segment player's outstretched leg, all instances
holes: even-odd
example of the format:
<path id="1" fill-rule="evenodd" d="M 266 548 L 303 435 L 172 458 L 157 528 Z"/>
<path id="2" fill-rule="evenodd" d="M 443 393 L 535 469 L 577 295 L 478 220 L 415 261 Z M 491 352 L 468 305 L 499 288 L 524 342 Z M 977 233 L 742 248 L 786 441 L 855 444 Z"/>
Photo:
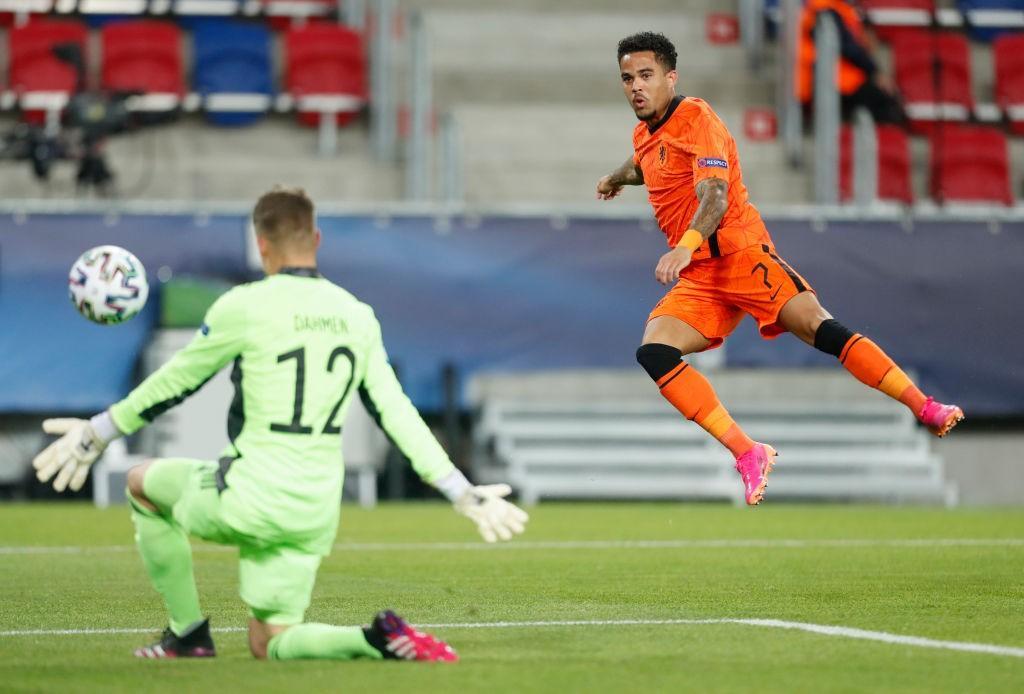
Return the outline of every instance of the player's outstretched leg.
<path id="1" fill-rule="evenodd" d="M 924 426 L 937 436 L 943 437 L 958 423 L 964 419 L 963 411 L 957 405 L 945 405 L 925 396 L 904 372 L 886 353 L 867 337 L 851 331 L 834 319 L 830 318 L 821 323 L 814 335 L 814 345 L 817 349 L 837 357 L 842 365 L 857 379 L 907 406 Z"/>
<path id="2" fill-rule="evenodd" d="M 772 447 L 755 442 L 747 436 L 720 402 L 710 382 L 691 365 L 684 361 L 682 350 L 665 344 L 649 343 L 641 346 L 636 353 L 637 360 L 658 386 L 662 395 L 688 419 L 697 423 L 726 447 L 737 458 L 736 467 L 744 482 L 746 503 L 756 506 L 763 498 L 768 475 L 772 470 L 777 453 Z"/>
<path id="3" fill-rule="evenodd" d="M 376 659 L 399 659 L 426 661 L 455 662 L 459 658 L 451 646 L 431 635 L 416 630 L 391 610 L 379 612 L 370 626 L 365 628 L 333 626 L 324 624 L 306 623 L 290 627 L 271 638 L 266 649 L 267 657 L 278 660 L 305 659 L 323 659 L 346 660 L 362 657 Z"/>
<path id="4" fill-rule="evenodd" d="M 129 500 L 136 532 L 135 537 L 146 570 L 154 586 L 163 598 L 170 617 L 170 624 L 160 641 L 150 646 L 138 649 L 135 654 L 140 657 L 154 658 L 175 657 L 209 657 L 215 654 L 207 623 L 203 618 L 194 579 L 191 549 L 186 532 L 170 515 L 170 510 L 181 494 L 190 469 L 186 461 L 158 460 L 132 469 L 129 473 Z"/>

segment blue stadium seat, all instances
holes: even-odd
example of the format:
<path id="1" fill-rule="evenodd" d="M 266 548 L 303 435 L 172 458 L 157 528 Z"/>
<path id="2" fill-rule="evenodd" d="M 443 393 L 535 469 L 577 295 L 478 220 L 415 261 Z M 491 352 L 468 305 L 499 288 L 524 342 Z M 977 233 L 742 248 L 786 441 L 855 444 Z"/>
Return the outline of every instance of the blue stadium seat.
<path id="1" fill-rule="evenodd" d="M 958 0 L 957 7 L 964 15 L 972 36 L 975 40 L 988 42 L 993 40 L 1001 34 L 1022 30 L 1022 22 L 1024 22 L 1024 0 Z"/>
<path id="2" fill-rule="evenodd" d="M 193 88 L 203 98 L 208 118 L 214 124 L 225 126 L 246 125 L 260 119 L 269 108 L 274 93 L 271 56 L 271 35 L 267 28 L 254 24 L 225 20 L 207 20 L 196 24 L 193 35 L 195 62 Z"/>

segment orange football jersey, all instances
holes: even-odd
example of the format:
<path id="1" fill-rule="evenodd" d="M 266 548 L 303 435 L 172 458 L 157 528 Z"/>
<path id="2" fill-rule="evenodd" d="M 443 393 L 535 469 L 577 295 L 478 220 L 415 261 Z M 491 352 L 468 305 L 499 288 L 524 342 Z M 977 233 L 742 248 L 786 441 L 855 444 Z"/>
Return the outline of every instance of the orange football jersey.
<path id="1" fill-rule="evenodd" d="M 697 98 L 677 96 L 661 121 L 656 124 L 638 123 L 634 131 L 634 163 L 641 169 L 658 224 L 666 235 L 670 247 L 675 247 L 690 226 L 699 205 L 695 188 L 700 181 L 709 178 L 720 178 L 728 182 L 728 208 L 719 227 L 693 254 L 694 260 L 726 255 L 756 244 L 773 244 L 757 209 L 749 202 L 747 190 L 743 182 L 735 141 L 724 124 L 705 101 Z"/>

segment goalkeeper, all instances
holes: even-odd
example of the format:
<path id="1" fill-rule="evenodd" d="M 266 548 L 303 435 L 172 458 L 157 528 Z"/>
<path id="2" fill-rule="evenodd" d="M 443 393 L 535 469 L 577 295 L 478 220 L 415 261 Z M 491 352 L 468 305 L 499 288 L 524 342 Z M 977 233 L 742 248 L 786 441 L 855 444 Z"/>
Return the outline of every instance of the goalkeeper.
<path id="1" fill-rule="evenodd" d="M 452 661 L 458 657 L 448 644 L 412 628 L 391 611 L 380 612 L 366 628 L 303 623 L 320 562 L 332 549 L 339 519 L 343 471 L 340 434 L 348 407 L 355 393 L 420 476 L 452 501 L 457 512 L 473 520 L 486 541 L 506 540 L 523 531 L 528 515 L 504 499 L 510 490 L 506 485 L 473 486 L 453 465 L 402 390 L 387 360 L 379 325 L 371 308 L 318 274 L 315 256 L 322 236 L 315 224 L 313 203 L 302 190 L 276 188 L 260 197 L 252 216 L 266 278 L 231 289 L 213 304 L 193 341 L 121 401 L 89 420 L 59 419 L 44 421 L 45 432 L 62 435 L 33 460 L 40 481 L 53 480 L 56 491 L 81 488 L 92 464 L 111 440 L 134 432 L 199 389 L 214 374 L 231 361 L 235 393 L 227 423 L 230 444 L 218 462 L 177 459 L 150 460 L 129 470 L 128 489 L 138 547 L 146 570 L 170 613 L 169 626 L 158 643 L 135 650 L 135 656 L 150 658 L 214 656 L 208 620 L 203 617 L 194 580 L 189 535 L 239 548 L 240 596 L 250 609 L 249 644 L 254 657 L 282 660 L 313 658 L 346 660 L 357 657 Z"/>

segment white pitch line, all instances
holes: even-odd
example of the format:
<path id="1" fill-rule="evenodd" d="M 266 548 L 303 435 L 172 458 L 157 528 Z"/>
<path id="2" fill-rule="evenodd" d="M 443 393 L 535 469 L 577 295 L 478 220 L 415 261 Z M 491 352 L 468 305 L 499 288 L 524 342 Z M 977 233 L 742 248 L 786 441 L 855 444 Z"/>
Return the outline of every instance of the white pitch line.
<path id="1" fill-rule="evenodd" d="M 896 645 L 985 654 L 1019 658 L 1024 658 L 1024 648 L 982 643 L 939 640 L 923 637 L 849 627 L 772 619 L 720 618 L 702 619 L 647 619 L 591 620 L 513 621 L 456 623 L 431 623 L 418 625 L 425 628 L 442 629 L 510 629 L 521 628 L 576 627 L 654 626 L 677 625 L 693 626 L 702 625 L 739 625 L 802 631 L 819 635 L 872 641 Z M 108 628 L 104 629 L 77 629 L 55 630 L 37 629 L 0 631 L 0 637 L 34 636 L 90 635 L 157 633 L 159 629 L 129 628 Z M 222 627 L 211 630 L 220 633 L 234 633 L 246 631 L 243 627 Z"/>
<path id="2" fill-rule="evenodd" d="M 0 546 L 0 555 L 47 555 L 70 554 L 121 553 L 136 549 L 131 545 L 110 545 L 108 546 Z"/>
<path id="3" fill-rule="evenodd" d="M 699 548 L 801 548 L 824 547 L 844 548 L 859 547 L 947 547 L 1024 546 L 1024 538 L 929 538 L 907 539 L 807 539 L 755 538 L 749 539 L 642 540 L 550 541 L 529 541 L 515 540 L 506 543 L 458 542 L 394 543 L 339 543 L 334 546 L 335 550 L 346 551 L 472 550 L 528 550 L 547 549 L 570 550 L 605 549 L 676 549 Z"/>
<path id="4" fill-rule="evenodd" d="M 412 551 L 537 550 L 555 549 L 561 550 L 732 548 L 824 548 L 890 547 L 894 548 L 933 547 L 1024 547 L 1024 538 L 914 538 L 892 539 L 812 539 L 754 538 L 749 539 L 639 540 L 526 541 L 516 540 L 506 543 L 487 544 L 482 542 L 421 542 L 339 543 L 334 546 L 334 550 L 345 552 L 376 551 Z M 106 545 L 102 546 L 0 546 L 0 555 L 28 555 L 93 554 L 135 552 L 135 545 Z M 234 548 L 201 543 L 192 548 L 198 552 L 213 552 L 230 551 Z"/>
<path id="5" fill-rule="evenodd" d="M 147 634 L 159 634 L 162 630 L 153 628 L 97 628 L 93 629 L 33 629 L 0 631 L 0 637 L 35 636 L 95 635 Z M 248 631 L 243 627 L 223 627 L 210 629 L 215 632 L 237 632 Z"/>

